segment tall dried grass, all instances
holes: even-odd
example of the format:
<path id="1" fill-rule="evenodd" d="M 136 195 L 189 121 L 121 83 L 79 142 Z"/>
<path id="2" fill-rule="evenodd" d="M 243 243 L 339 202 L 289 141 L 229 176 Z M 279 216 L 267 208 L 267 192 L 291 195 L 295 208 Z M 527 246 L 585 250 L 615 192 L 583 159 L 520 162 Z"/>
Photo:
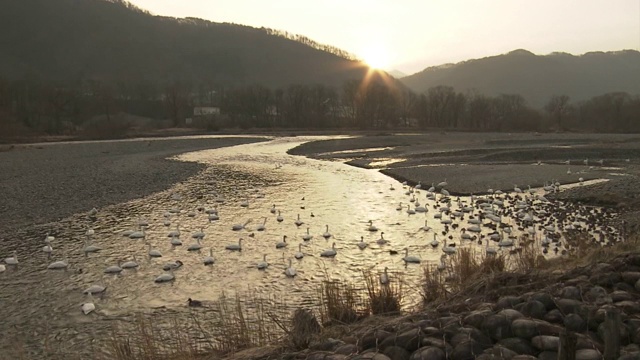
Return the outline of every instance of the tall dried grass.
<path id="1" fill-rule="evenodd" d="M 402 305 L 403 294 L 402 277 L 398 274 L 392 274 L 389 279 L 389 282 L 385 284 L 381 284 L 378 276 L 370 271 L 362 271 L 368 297 L 368 313 L 375 315 L 396 315 L 400 313 Z"/>

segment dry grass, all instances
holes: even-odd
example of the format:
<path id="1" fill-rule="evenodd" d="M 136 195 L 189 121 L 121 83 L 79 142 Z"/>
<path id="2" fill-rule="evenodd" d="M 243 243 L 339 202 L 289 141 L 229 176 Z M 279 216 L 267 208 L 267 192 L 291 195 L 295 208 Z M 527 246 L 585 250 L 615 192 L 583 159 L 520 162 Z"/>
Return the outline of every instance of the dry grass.
<path id="1" fill-rule="evenodd" d="M 368 297 L 368 309 L 370 314 L 375 315 L 398 315 L 401 310 L 403 295 L 402 280 L 397 273 L 390 277 L 388 284 L 381 284 L 378 277 L 370 271 L 364 271 L 363 274 L 365 284 Z"/>
<path id="2" fill-rule="evenodd" d="M 349 324 L 354 322 L 361 318 L 366 312 L 366 307 L 362 297 L 352 284 L 345 283 L 338 281 L 326 280 L 321 283 L 319 294 L 321 306 L 321 318 L 323 324 Z"/>

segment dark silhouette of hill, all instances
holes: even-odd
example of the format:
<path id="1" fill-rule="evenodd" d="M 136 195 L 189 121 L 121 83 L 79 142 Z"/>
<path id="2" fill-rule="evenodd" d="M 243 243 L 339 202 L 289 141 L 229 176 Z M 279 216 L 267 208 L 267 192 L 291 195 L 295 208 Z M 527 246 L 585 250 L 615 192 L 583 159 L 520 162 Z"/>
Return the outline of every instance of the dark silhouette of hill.
<path id="1" fill-rule="evenodd" d="M 402 78 L 400 81 L 416 92 L 425 92 L 428 88 L 440 85 L 452 86 L 458 91 L 474 89 L 487 95 L 512 94 L 521 94 L 532 106 L 541 108 L 554 94 L 570 96 L 572 101 L 586 100 L 594 96 L 612 92 L 624 92 L 640 95 L 640 52 L 632 50 L 612 52 L 591 52 L 578 56 L 565 53 L 554 53 L 544 56 L 539 56 L 525 50 L 516 50 L 506 54 L 428 68 L 418 73 Z"/>
<path id="2" fill-rule="evenodd" d="M 347 79 L 362 79 L 367 69 L 361 63 L 345 58 L 346 53 L 327 46 L 321 50 L 317 44 L 303 37 L 297 37 L 296 41 L 288 38 L 286 33 L 277 34 L 273 30 L 223 23 L 215 23 L 195 18 L 179 19 L 152 15 L 123 1 L 115 0 L 22 0 L 2 2 L 0 13 L 0 76 L 13 80 L 28 77 L 50 81 L 70 81 L 93 80 L 115 82 L 196 80 L 238 85 L 258 83 L 270 87 L 285 86 L 293 83 L 310 84 L 340 85 Z"/>

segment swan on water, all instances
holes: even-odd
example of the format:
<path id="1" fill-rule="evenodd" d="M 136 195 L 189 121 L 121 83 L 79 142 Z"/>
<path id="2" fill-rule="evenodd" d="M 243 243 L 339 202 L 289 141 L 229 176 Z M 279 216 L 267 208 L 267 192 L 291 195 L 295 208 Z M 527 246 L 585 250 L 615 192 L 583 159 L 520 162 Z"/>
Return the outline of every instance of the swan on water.
<path id="1" fill-rule="evenodd" d="M 170 242 L 172 246 L 179 246 L 183 245 L 182 241 L 178 238 L 180 237 L 172 237 L 171 241 Z"/>
<path id="2" fill-rule="evenodd" d="M 409 256 L 409 249 L 407 248 L 405 248 L 405 257 L 402 259 L 406 262 L 404 263 L 419 263 L 421 262 L 420 258 L 419 258 L 415 256 Z"/>
<path id="3" fill-rule="evenodd" d="M 388 267 L 386 267 L 385 266 L 384 271 L 380 276 L 379 278 L 380 284 L 385 285 L 389 284 Z"/>
<path id="4" fill-rule="evenodd" d="M 59 260 L 61 261 L 56 261 L 52 263 L 47 266 L 47 269 L 53 270 L 57 270 L 66 269 L 68 266 L 68 262 L 63 260 Z"/>
<path id="5" fill-rule="evenodd" d="M 235 224 L 232 226 L 232 230 L 234 231 L 238 231 L 244 229 L 251 221 L 251 219 L 249 219 L 243 224 Z"/>
<path id="6" fill-rule="evenodd" d="M 242 249 L 242 238 L 240 238 L 237 244 L 230 244 L 225 247 L 226 250 L 237 251 L 241 251 Z"/>
<path id="7" fill-rule="evenodd" d="M 256 269 L 262 270 L 266 269 L 269 265 L 266 259 L 267 254 L 265 254 L 263 255 L 263 259 L 262 261 L 257 263 L 256 267 L 258 268 Z"/>
<path id="8" fill-rule="evenodd" d="M 85 254 L 97 252 L 103 249 L 101 247 L 90 244 L 88 235 L 87 237 L 84 242 L 85 242 L 85 246 L 83 250 Z"/>
<path id="9" fill-rule="evenodd" d="M 120 262 L 118 262 L 118 265 L 112 265 L 108 267 L 104 270 L 104 273 L 112 274 L 116 274 L 121 272 L 123 270 L 120 265 Z"/>
<path id="10" fill-rule="evenodd" d="M 326 225 L 326 229 L 322 236 L 326 239 L 330 238 L 332 236 L 330 232 L 329 231 L 329 225 Z"/>
<path id="11" fill-rule="evenodd" d="M 279 222 L 281 222 L 285 219 L 282 216 L 280 211 L 278 209 L 278 214 L 276 218 L 276 220 Z"/>
<path id="12" fill-rule="evenodd" d="M 308 241 L 312 239 L 313 237 L 310 233 L 310 229 L 308 228 L 307 227 L 306 234 L 303 235 L 302 238 L 304 241 Z"/>
<path id="13" fill-rule="evenodd" d="M 92 285 L 83 291 L 84 294 L 97 294 L 102 293 L 106 291 L 107 287 L 99 284 L 96 284 Z"/>
<path id="14" fill-rule="evenodd" d="M 401 201 L 396 208 L 397 212 L 398 211 L 404 210 L 402 209 L 404 208 Z"/>
<path id="15" fill-rule="evenodd" d="M 157 283 L 169 282 L 175 280 L 175 276 L 172 269 L 171 269 L 166 273 L 164 273 L 155 278 L 154 282 L 155 281 Z"/>
<path id="16" fill-rule="evenodd" d="M 265 216 L 263 223 L 258 225 L 256 228 L 257 231 L 265 231 L 266 229 L 266 225 L 267 219 Z"/>
<path id="17" fill-rule="evenodd" d="M 305 223 L 301 221 L 300 218 L 300 214 L 297 215 L 297 221 L 296 219 L 295 224 L 296 226 L 300 226 Z"/>
<path id="18" fill-rule="evenodd" d="M 379 245 L 384 245 L 388 243 L 388 240 L 384 239 L 384 232 L 381 232 L 380 234 L 380 238 L 375 242 Z"/>
<path id="19" fill-rule="evenodd" d="M 358 242 L 358 247 L 362 250 L 363 250 L 368 247 L 368 243 L 364 242 L 364 238 L 365 237 L 361 236 L 361 239 L 359 243 Z"/>
<path id="20" fill-rule="evenodd" d="M 135 268 L 139 266 L 137 262 L 136 256 L 134 255 L 132 260 L 124 262 L 121 266 L 124 269 L 128 269 Z"/>
<path id="21" fill-rule="evenodd" d="M 212 250 L 210 247 L 209 256 L 205 256 L 203 260 L 204 265 L 210 265 L 214 264 L 215 261 L 212 254 Z"/>
<path id="22" fill-rule="evenodd" d="M 152 246 L 149 242 L 148 245 L 148 255 L 151 257 L 162 257 L 162 253 L 158 250 L 154 249 L 152 249 Z"/>
<path id="23" fill-rule="evenodd" d="M 446 254 L 451 255 L 457 252 L 456 251 L 455 245 L 448 245 L 445 237 L 442 251 Z"/>
<path id="24" fill-rule="evenodd" d="M 437 239 L 437 235 L 435 232 L 433 235 L 433 239 L 430 243 L 430 245 L 434 248 L 438 246 L 439 246 L 439 241 Z"/>
<path id="25" fill-rule="evenodd" d="M 216 213 L 212 214 L 209 214 L 208 217 L 209 222 L 214 221 L 220 220 L 219 219 L 219 215 Z"/>
<path id="26" fill-rule="evenodd" d="M 294 257 L 299 260 L 300 258 L 301 260 L 304 256 L 304 253 L 302 251 L 302 244 L 299 244 L 299 251 L 295 253 Z"/>
<path id="27" fill-rule="evenodd" d="M 92 312 L 96 309 L 95 304 L 93 303 L 91 294 L 89 292 L 88 297 L 88 302 L 82 304 L 81 306 L 81 310 L 85 316 Z"/>
<path id="28" fill-rule="evenodd" d="M 195 243 L 190 244 L 187 249 L 189 251 L 197 251 L 201 249 L 202 247 L 202 245 L 200 243 L 200 238 L 196 238 L 197 242 Z"/>
<path id="29" fill-rule="evenodd" d="M 425 219 L 425 221 L 424 226 L 419 229 L 422 230 L 426 232 L 430 231 L 431 229 L 432 228 L 428 226 L 428 220 Z"/>
<path id="30" fill-rule="evenodd" d="M 487 239 L 486 247 L 486 251 L 485 249 L 487 255 L 493 255 L 497 254 L 497 249 L 493 247 L 490 247 L 490 241 L 491 240 Z"/>
<path id="31" fill-rule="evenodd" d="M 170 270 L 174 270 L 179 268 L 183 266 L 183 262 L 179 260 L 175 260 L 177 261 L 167 263 L 163 265 L 163 270 L 167 271 Z"/>
<path id="32" fill-rule="evenodd" d="M 42 250 L 43 252 L 48 254 L 49 256 L 52 253 L 53 249 L 50 243 L 47 240 L 47 245 L 43 246 Z"/>
<path id="33" fill-rule="evenodd" d="M 325 257 L 332 257 L 336 256 L 337 252 L 335 249 L 335 242 L 334 242 L 331 249 L 324 250 L 320 255 L 320 256 Z"/>
<path id="34" fill-rule="evenodd" d="M 292 268 L 292 261 L 293 260 L 289 259 L 289 264 L 287 268 L 285 270 L 285 272 L 284 272 L 287 277 L 295 277 L 297 274 L 296 270 L 293 266 Z"/>
<path id="35" fill-rule="evenodd" d="M 46 243 L 50 243 L 54 241 L 55 239 L 55 237 L 50 235 L 50 233 L 47 233 L 44 240 Z"/>
<path id="36" fill-rule="evenodd" d="M 417 213 L 414 211 L 416 210 L 411 209 L 411 206 L 409 205 L 407 205 L 407 208 L 406 213 L 410 215 Z"/>
<path id="37" fill-rule="evenodd" d="M 193 235 L 192 233 L 192 238 L 197 239 L 201 239 L 201 240 L 207 235 L 204 232 L 204 228 L 202 227 L 201 226 L 200 231 L 196 232 Z"/>
<path id="38" fill-rule="evenodd" d="M 13 251 L 13 256 L 11 257 L 5 258 L 5 260 L 4 260 L 7 265 L 17 265 L 19 262 L 17 256 L 17 251 Z"/>
<path id="39" fill-rule="evenodd" d="M 378 228 L 373 225 L 373 221 L 371 220 L 368 221 L 369 227 L 368 225 L 367 230 L 371 232 L 375 232 L 378 231 Z"/>
<path id="40" fill-rule="evenodd" d="M 275 247 L 278 249 L 283 248 L 288 246 L 288 243 L 286 241 L 287 236 L 285 235 L 284 235 L 282 241 L 277 243 L 276 243 Z"/>
<path id="41" fill-rule="evenodd" d="M 144 227 L 140 227 L 141 230 L 132 232 L 127 236 L 131 239 L 136 239 L 145 238 L 145 232 Z"/>
<path id="42" fill-rule="evenodd" d="M 276 206 L 277 205 L 273 204 L 271 209 L 270 210 L 271 214 L 275 214 L 277 210 L 276 211 Z"/>
<path id="43" fill-rule="evenodd" d="M 441 272 L 445 270 L 446 268 L 446 254 L 443 254 L 440 258 L 440 262 L 437 266 L 437 270 Z"/>

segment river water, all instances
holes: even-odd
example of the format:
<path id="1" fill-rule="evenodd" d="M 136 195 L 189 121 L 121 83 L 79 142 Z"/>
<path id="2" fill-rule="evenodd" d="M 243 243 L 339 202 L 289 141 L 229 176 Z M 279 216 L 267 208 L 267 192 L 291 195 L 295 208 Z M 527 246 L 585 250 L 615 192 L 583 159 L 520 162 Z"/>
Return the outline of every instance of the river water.
<path id="1" fill-rule="evenodd" d="M 300 306 L 317 307 L 319 283 L 327 279 L 359 282 L 364 271 L 382 272 L 386 266 L 392 276 L 402 277 L 406 307 L 419 303 L 424 264 L 437 264 L 442 254 L 442 245 L 434 248 L 429 244 L 437 233 L 442 244 L 445 226 L 433 216 L 442 205 L 427 199 L 424 189 L 408 196 L 402 184 L 374 170 L 351 167 L 340 162 L 322 161 L 287 154 L 286 150 L 320 137 L 277 138 L 267 142 L 187 153 L 176 157 L 177 161 L 195 161 L 208 165 L 202 173 L 161 193 L 99 210 L 93 222 L 85 213 L 52 225 L 37 227 L 24 236 L 44 239 L 47 230 L 57 236 L 52 243 L 53 253 L 49 259 L 41 250 L 44 242 L 24 241 L 37 244 L 19 253 L 20 265 L 0 274 L 0 331 L 6 335 L 1 343 L 5 351 L 23 346 L 29 349 L 48 346 L 44 338 L 67 342 L 68 349 L 90 349 L 96 338 L 104 335 L 113 319 L 126 319 L 135 313 L 186 309 L 187 297 L 210 302 L 225 294 L 243 292 L 262 297 L 277 297 L 286 301 L 289 310 Z M 89 299 L 81 292 L 92 284 L 108 286 L 105 295 L 92 297 L 97 311 L 87 316 L 81 314 L 80 305 Z M 164 272 L 162 266 L 177 259 L 184 264 L 174 272 L 176 281 L 158 284 L 153 280 Z M 140 267 L 113 275 L 103 273 L 108 266 L 135 259 Z M 147 222 L 144 239 L 135 240 L 122 235 L 125 230 L 137 230 L 140 221 Z M 88 229 L 93 229 L 92 242 L 103 250 L 85 255 L 82 250 Z M 481 247 L 474 242 L 461 240 L 461 227 L 447 233 L 458 246 Z M 429 210 L 425 213 L 408 214 L 406 210 L 412 196 Z M 191 236 L 199 230 L 205 233 L 200 251 L 188 251 L 187 246 L 196 242 Z M 69 261 L 69 269 L 61 271 L 47 270 L 47 264 L 58 260 Z M 183 246 L 172 246 L 168 234 L 178 228 Z M 422 259 L 422 264 L 404 264 L 405 251 Z M 337 254 L 332 259 L 319 255 L 330 248 L 334 243 Z M 224 248 L 242 239 L 242 251 L 229 251 Z M 292 279 L 284 274 L 290 260 L 297 273 Z M 216 209 L 220 219 L 212 221 L 204 210 Z M 150 259 L 148 245 L 162 253 L 162 257 Z M 255 268 L 265 255 L 269 266 L 265 271 Z M 211 250 L 215 263 L 210 266 L 202 265 Z M 288 247 L 275 248 L 286 235 Z M 242 230 L 232 230 L 233 224 L 246 224 Z M 369 221 L 380 230 L 368 231 Z M 368 245 L 363 251 L 358 246 L 361 240 Z M 302 240 L 308 229 L 312 240 Z M 424 232 L 425 219 L 432 230 Z M 304 257 L 295 259 L 300 247 Z M 383 232 L 386 244 L 378 244 Z M 462 197 L 464 204 L 470 205 L 470 199 Z M 516 224 L 505 216 L 503 222 Z M 490 229 L 482 228 L 482 234 L 487 235 Z M 295 225 L 298 215 L 303 224 Z M 261 223 L 267 229 L 258 232 Z M 331 237 L 323 237 L 328 228 Z"/>

